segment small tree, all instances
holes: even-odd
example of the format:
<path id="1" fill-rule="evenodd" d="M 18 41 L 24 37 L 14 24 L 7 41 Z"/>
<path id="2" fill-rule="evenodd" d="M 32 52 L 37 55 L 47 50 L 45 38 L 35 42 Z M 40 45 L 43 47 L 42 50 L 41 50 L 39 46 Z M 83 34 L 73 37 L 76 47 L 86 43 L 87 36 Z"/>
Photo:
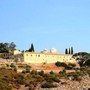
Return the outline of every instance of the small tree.
<path id="1" fill-rule="evenodd" d="M 65 54 L 68 54 L 68 49 L 65 49 Z"/>
<path id="2" fill-rule="evenodd" d="M 71 54 L 73 54 L 73 47 L 71 47 Z"/>
<path id="3" fill-rule="evenodd" d="M 34 46 L 32 42 L 31 47 L 28 51 L 30 52 L 34 52 L 35 50 L 34 51 Z"/>
<path id="4" fill-rule="evenodd" d="M 71 51 L 69 47 L 69 54 L 71 54 Z"/>
<path id="5" fill-rule="evenodd" d="M 90 59 L 88 59 L 84 64 L 84 66 L 86 66 L 90 67 Z"/>
<path id="6" fill-rule="evenodd" d="M 14 42 L 11 42 L 9 46 L 9 50 L 11 53 L 14 49 L 15 51 L 16 46 Z"/>

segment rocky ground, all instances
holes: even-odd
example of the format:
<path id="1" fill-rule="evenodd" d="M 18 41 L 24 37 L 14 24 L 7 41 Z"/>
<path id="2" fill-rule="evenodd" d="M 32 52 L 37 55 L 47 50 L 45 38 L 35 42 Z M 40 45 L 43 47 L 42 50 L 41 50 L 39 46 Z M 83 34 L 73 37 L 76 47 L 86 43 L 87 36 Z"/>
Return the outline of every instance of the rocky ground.
<path id="1" fill-rule="evenodd" d="M 40 88 L 35 90 L 90 90 L 90 77 L 86 76 L 84 76 L 80 82 L 76 81 L 67 80 L 63 79 L 62 78 L 60 83 L 59 83 L 57 88 L 48 89 L 44 89 Z"/>
<path id="2" fill-rule="evenodd" d="M 60 79 L 60 81 L 62 82 L 58 83 L 58 87 L 56 88 L 40 88 L 40 85 L 38 86 L 36 90 L 90 90 L 90 77 L 88 76 L 84 76 L 80 82 L 76 81 L 68 80 L 64 79 Z M 28 86 L 26 89 L 24 86 L 21 86 L 21 88 L 17 90 L 29 90 Z M 12 89 L 15 90 L 17 89 Z"/>

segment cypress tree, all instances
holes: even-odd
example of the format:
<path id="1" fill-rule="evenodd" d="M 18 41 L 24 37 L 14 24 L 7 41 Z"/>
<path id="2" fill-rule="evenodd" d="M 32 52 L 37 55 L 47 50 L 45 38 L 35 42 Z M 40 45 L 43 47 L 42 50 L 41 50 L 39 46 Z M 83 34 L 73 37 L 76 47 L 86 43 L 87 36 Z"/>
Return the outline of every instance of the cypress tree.
<path id="1" fill-rule="evenodd" d="M 65 49 L 65 54 L 68 54 L 68 49 Z"/>
<path id="2" fill-rule="evenodd" d="M 71 47 L 71 54 L 73 54 L 73 47 Z"/>
<path id="3" fill-rule="evenodd" d="M 71 54 L 71 51 L 69 47 L 69 54 Z"/>
<path id="4" fill-rule="evenodd" d="M 35 50 L 34 51 L 34 46 L 32 42 L 31 47 L 28 51 L 30 52 L 34 52 Z"/>

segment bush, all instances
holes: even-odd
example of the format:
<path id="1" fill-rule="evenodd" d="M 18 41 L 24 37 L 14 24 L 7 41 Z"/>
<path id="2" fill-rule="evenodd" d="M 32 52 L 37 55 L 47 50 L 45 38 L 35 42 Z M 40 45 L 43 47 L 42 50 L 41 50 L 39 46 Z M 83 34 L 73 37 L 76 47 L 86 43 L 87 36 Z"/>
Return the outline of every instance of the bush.
<path id="1" fill-rule="evenodd" d="M 51 70 L 50 74 L 54 74 L 54 75 L 56 74 L 52 71 Z"/>
<path id="2" fill-rule="evenodd" d="M 66 63 L 57 61 L 55 64 L 57 67 L 62 67 L 60 66 L 64 67 L 67 67 L 67 64 Z"/>
<path id="3" fill-rule="evenodd" d="M 61 80 L 57 77 L 53 77 L 52 80 L 55 82 L 59 83 L 60 81 Z"/>
<path id="4" fill-rule="evenodd" d="M 68 73 L 67 77 L 68 75 L 68 77 L 72 77 L 72 80 L 81 81 L 81 76 L 83 75 L 82 72 L 79 72 L 75 71 L 77 72 Z"/>
<path id="5" fill-rule="evenodd" d="M 32 70 L 30 73 L 30 74 L 35 75 L 39 74 L 38 73 L 36 70 Z"/>
<path id="6" fill-rule="evenodd" d="M 26 72 L 26 70 L 23 70 L 22 73 L 25 74 Z"/>
<path id="7" fill-rule="evenodd" d="M 24 76 L 20 74 L 21 75 L 18 75 L 17 79 L 17 83 L 20 84 L 22 84 L 22 86 L 25 82 Z"/>
<path id="8" fill-rule="evenodd" d="M 25 69 L 26 73 L 30 73 L 31 66 L 27 65 L 26 64 Z"/>
<path id="9" fill-rule="evenodd" d="M 77 65 L 73 63 L 69 63 L 68 66 L 72 67 L 72 68 L 76 66 Z"/>
<path id="10" fill-rule="evenodd" d="M 66 70 L 62 70 L 64 71 L 60 71 L 59 74 L 63 77 L 67 77 Z"/>
<path id="11" fill-rule="evenodd" d="M 60 81 L 58 77 L 55 73 L 51 71 L 51 73 L 44 76 L 45 81 L 49 82 L 53 82 L 51 83 L 55 82 L 59 83 Z"/>
<path id="12" fill-rule="evenodd" d="M 12 90 L 12 87 L 8 84 L 10 83 L 5 82 L 7 81 L 1 80 L 0 81 L 0 90 Z"/>
<path id="13" fill-rule="evenodd" d="M 16 68 L 15 64 L 13 63 L 11 63 L 10 67 L 12 68 Z"/>
<path id="14" fill-rule="evenodd" d="M 44 76 L 44 71 L 43 70 L 37 73 L 41 76 Z"/>
<path id="15" fill-rule="evenodd" d="M 54 88 L 58 86 L 50 82 L 46 82 L 40 86 L 42 87 L 40 88 Z"/>
<path id="16" fill-rule="evenodd" d="M 84 64 L 84 66 L 90 67 L 90 59 L 88 59 Z"/>

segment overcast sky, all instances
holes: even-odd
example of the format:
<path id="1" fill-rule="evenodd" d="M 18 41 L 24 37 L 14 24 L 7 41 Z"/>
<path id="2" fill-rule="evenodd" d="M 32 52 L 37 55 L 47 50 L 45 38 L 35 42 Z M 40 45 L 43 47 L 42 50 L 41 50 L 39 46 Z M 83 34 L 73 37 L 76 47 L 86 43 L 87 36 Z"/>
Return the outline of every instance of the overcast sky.
<path id="1" fill-rule="evenodd" d="M 12 41 L 16 43 L 18 49 L 24 50 L 29 48 L 31 43 L 33 43 L 35 47 L 36 50 L 39 51 L 45 48 L 49 49 L 51 48 L 55 48 L 59 50 L 60 52 L 64 52 L 64 49 L 69 47 L 72 46 L 74 47 L 75 52 L 80 51 L 85 51 L 90 52 L 90 0 L 0 0 L 0 42 L 10 42 Z"/>

